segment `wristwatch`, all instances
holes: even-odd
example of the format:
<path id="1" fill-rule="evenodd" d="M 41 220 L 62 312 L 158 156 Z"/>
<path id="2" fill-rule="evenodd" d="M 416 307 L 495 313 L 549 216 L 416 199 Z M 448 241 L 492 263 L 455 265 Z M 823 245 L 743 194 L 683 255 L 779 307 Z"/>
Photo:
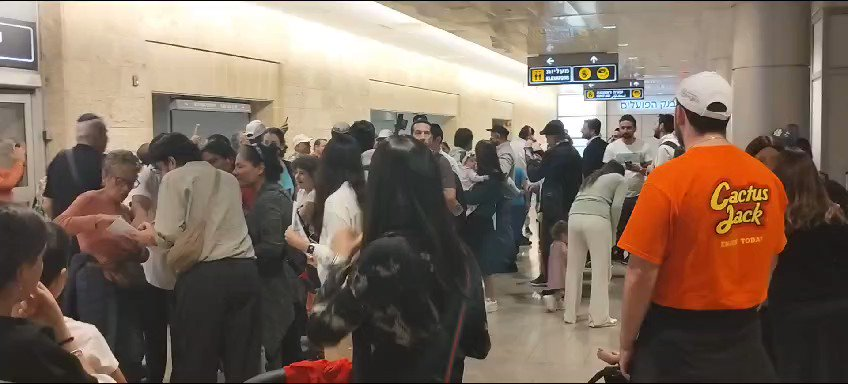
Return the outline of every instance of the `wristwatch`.
<path id="1" fill-rule="evenodd" d="M 314 255 L 315 249 L 315 245 L 316 244 L 310 243 L 307 248 L 305 253 L 309 255 Z"/>

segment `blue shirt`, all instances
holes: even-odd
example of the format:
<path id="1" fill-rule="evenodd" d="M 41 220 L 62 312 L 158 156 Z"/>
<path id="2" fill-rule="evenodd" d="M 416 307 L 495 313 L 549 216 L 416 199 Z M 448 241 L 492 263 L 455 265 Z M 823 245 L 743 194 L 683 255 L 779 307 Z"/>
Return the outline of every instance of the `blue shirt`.
<path id="1" fill-rule="evenodd" d="M 284 162 L 283 164 L 283 171 L 280 179 L 279 184 L 283 190 L 287 193 L 290 198 L 293 197 L 295 187 L 294 182 Z"/>
<path id="2" fill-rule="evenodd" d="M 527 175 L 525 169 L 516 167 L 515 170 L 515 176 L 514 181 L 517 188 L 523 191 L 523 186 L 527 179 Z M 512 205 L 521 205 L 521 206 L 525 205 L 525 195 L 522 193 L 511 201 Z"/>

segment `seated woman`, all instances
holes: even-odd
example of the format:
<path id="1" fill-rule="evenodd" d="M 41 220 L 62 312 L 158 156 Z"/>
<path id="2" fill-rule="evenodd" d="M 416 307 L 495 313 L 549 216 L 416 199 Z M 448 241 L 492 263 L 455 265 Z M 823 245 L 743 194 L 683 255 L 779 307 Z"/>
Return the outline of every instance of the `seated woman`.
<path id="1" fill-rule="evenodd" d="M 81 352 L 81 357 L 90 369 L 92 374 L 99 382 L 106 383 L 116 382 L 125 384 L 126 380 L 120 369 L 118 362 L 100 331 L 93 325 L 72 319 L 64 316 L 64 321 Z M 48 288 L 55 299 L 59 299 L 65 287 L 67 280 L 67 261 L 70 255 L 70 239 L 63 229 L 54 223 L 47 223 L 48 240 L 43 255 L 43 268 L 40 280 L 42 284 Z"/>
<path id="2" fill-rule="evenodd" d="M 845 240 L 848 236 L 848 223 L 841 209 L 829 199 L 824 185 L 811 158 L 801 150 L 789 149 L 783 151 L 778 158 L 775 173 L 783 183 L 789 202 L 786 213 L 787 244 L 778 258 L 769 289 L 767 319 L 771 326 L 773 353 L 775 367 L 779 377 L 788 382 L 848 382 L 848 365 L 845 364 L 842 349 L 848 341 L 848 334 L 843 330 L 848 317 L 848 262 L 845 250 Z"/>
<path id="3" fill-rule="evenodd" d="M 81 194 L 64 213 L 54 219 L 70 236 L 77 236 L 82 254 L 75 256 L 71 264 L 79 267 L 71 267 L 69 297 L 63 304 L 68 315 L 96 326 L 104 335 L 121 363 L 122 368 L 129 381 L 137 381 L 146 375 L 142 365 L 144 340 L 141 329 L 140 305 L 144 299 L 138 289 L 147 285 L 141 265 L 147 258 L 147 254 L 138 243 L 126 236 L 110 232 L 106 229 L 119 218 L 132 223 L 132 212 L 123 204 L 132 189 L 138 185 L 137 180 L 141 165 L 138 159 L 131 151 L 118 150 L 107 153 L 103 166 L 103 188 Z"/>
<path id="4" fill-rule="evenodd" d="M 14 382 L 95 382 L 75 355 L 80 356 L 80 345 L 73 337 L 65 322 L 58 305 L 48 289 L 39 282 L 42 272 L 42 255 L 47 238 L 46 224 L 32 210 L 5 204 L 0 206 L 0 259 L 0 357 L 0 380 Z M 16 318 L 9 316 L 14 313 Z"/>
<path id="5" fill-rule="evenodd" d="M 442 193 L 437 161 L 425 145 L 407 136 L 393 136 L 377 148 L 373 159 L 368 187 L 369 207 L 373 207 L 362 237 L 357 238 L 352 231 L 341 232 L 334 239 L 334 252 L 344 259 L 344 263 L 328 266 L 328 279 L 323 286 L 308 325 L 308 338 L 317 345 L 334 345 L 353 332 L 353 382 L 461 382 L 464 357 L 485 358 L 490 348 L 480 275 L 473 257 L 457 236 Z"/>

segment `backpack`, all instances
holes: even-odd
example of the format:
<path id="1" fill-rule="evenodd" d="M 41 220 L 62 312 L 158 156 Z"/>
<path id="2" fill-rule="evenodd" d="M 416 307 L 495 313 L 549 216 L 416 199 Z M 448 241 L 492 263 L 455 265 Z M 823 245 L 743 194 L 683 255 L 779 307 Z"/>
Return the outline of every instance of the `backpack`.
<path id="1" fill-rule="evenodd" d="M 661 144 L 669 147 L 673 149 L 673 157 L 671 158 L 677 158 L 681 156 L 685 153 L 685 149 L 677 144 L 671 141 L 667 141 Z"/>

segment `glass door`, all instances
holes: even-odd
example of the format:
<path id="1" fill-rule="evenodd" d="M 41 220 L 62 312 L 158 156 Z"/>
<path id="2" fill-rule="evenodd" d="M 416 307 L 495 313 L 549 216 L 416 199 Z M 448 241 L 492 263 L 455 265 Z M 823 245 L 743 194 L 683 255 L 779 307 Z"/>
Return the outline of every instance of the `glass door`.
<path id="1" fill-rule="evenodd" d="M 12 150 L 17 144 L 25 147 L 27 153 L 24 176 L 13 190 L 13 201 L 30 203 L 35 195 L 38 183 L 37 178 L 44 173 L 42 156 L 43 148 L 37 148 L 36 145 L 42 145 L 41 141 L 36 141 L 36 136 L 33 131 L 31 95 L 27 94 L 0 94 L 0 169 L 8 169 L 13 165 Z"/>

